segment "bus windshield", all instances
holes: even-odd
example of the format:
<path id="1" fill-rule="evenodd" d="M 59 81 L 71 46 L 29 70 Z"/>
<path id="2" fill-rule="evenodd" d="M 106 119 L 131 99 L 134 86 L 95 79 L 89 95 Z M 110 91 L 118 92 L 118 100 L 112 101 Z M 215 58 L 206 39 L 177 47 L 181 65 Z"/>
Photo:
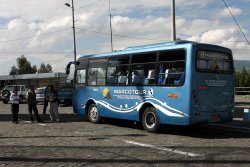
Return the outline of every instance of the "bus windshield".
<path id="1" fill-rule="evenodd" d="M 210 51 L 199 50 L 197 53 L 197 70 L 201 72 L 205 72 L 220 73 L 232 73 L 233 70 L 232 63 L 231 55 L 226 53 Z"/>

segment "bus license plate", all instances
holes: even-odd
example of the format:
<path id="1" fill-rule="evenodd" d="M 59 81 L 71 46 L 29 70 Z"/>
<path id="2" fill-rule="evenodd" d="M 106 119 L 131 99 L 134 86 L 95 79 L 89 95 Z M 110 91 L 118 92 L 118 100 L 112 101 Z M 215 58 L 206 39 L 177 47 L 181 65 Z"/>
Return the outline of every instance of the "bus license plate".
<path id="1" fill-rule="evenodd" d="M 219 122 L 220 120 L 219 115 L 217 114 L 212 114 L 211 117 L 211 122 Z"/>

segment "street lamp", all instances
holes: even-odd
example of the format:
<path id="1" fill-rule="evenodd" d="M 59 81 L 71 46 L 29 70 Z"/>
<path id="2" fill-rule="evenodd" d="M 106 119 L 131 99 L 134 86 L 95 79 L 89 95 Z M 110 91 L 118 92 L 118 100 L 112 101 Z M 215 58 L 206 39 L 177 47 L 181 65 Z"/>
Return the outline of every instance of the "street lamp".
<path id="1" fill-rule="evenodd" d="M 72 26 L 73 30 L 73 40 L 74 54 L 74 62 L 76 67 L 76 45 L 75 30 L 75 26 L 74 11 L 74 1 L 72 0 L 72 7 L 69 3 L 65 3 L 66 6 L 72 8 L 72 22 L 73 28 Z M 73 89 L 75 88 L 76 78 L 76 74 L 74 71 L 73 84 Z"/>
<path id="2" fill-rule="evenodd" d="M 76 45 L 75 30 L 75 26 L 74 11 L 74 1 L 72 0 L 72 7 L 69 3 L 65 3 L 66 6 L 72 8 L 72 22 L 73 28 L 72 26 L 73 30 L 73 42 L 74 46 L 73 44 L 74 48 L 74 60 L 76 63 Z"/>

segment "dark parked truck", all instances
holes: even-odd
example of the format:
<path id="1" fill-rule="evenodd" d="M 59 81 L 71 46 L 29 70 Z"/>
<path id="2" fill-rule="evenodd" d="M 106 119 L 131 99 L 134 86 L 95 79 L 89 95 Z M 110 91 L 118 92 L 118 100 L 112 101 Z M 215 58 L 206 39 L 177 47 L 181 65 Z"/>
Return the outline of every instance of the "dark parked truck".
<path id="1" fill-rule="evenodd" d="M 60 104 L 64 104 L 68 103 L 71 104 L 72 102 L 72 93 L 73 89 L 68 87 L 61 87 L 63 88 L 59 88 L 58 93 L 58 103 Z"/>

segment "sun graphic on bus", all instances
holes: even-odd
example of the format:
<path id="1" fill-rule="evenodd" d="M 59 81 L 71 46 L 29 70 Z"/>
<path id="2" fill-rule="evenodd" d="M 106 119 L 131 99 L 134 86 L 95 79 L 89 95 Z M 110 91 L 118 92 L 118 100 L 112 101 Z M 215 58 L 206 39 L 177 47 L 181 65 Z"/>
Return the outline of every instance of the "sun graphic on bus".
<path id="1" fill-rule="evenodd" d="M 111 99 L 111 95 L 108 88 L 105 88 L 103 91 L 103 97 L 107 99 Z"/>

